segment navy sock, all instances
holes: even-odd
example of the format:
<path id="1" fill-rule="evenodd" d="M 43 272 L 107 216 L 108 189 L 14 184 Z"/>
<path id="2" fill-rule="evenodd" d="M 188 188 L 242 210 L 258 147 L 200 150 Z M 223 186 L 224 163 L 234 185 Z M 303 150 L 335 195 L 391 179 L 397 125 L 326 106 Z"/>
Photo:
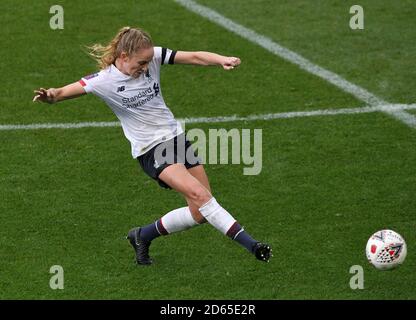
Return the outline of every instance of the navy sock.
<path id="1" fill-rule="evenodd" d="M 249 252 L 253 253 L 253 249 L 257 241 L 252 238 L 241 226 L 238 222 L 235 222 L 232 226 L 227 232 L 227 236 L 236 241 L 241 245 L 246 248 Z"/>
<path id="2" fill-rule="evenodd" d="M 160 219 L 155 222 L 150 224 L 143 227 L 141 227 L 140 236 L 141 239 L 147 241 L 151 241 L 156 238 L 162 235 L 167 235 L 168 233 L 164 227 L 162 223 L 161 219 Z"/>

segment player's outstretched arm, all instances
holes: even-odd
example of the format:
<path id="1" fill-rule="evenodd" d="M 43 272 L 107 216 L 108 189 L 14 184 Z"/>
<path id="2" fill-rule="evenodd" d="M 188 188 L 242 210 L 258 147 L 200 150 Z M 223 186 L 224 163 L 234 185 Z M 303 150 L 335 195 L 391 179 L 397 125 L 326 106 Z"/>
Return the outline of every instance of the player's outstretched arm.
<path id="1" fill-rule="evenodd" d="M 181 51 L 177 51 L 174 61 L 175 64 L 188 64 L 208 66 L 209 65 L 217 65 L 221 66 L 226 70 L 231 70 L 241 64 L 241 60 L 237 57 L 232 57 L 224 56 L 214 53 L 201 51 L 193 52 Z"/>
<path id="2" fill-rule="evenodd" d="M 39 101 L 52 104 L 63 100 L 75 98 L 80 96 L 86 94 L 85 90 L 79 82 L 73 83 L 60 88 L 51 88 L 47 89 L 41 88 L 37 90 L 34 90 L 35 95 L 32 101 Z"/>

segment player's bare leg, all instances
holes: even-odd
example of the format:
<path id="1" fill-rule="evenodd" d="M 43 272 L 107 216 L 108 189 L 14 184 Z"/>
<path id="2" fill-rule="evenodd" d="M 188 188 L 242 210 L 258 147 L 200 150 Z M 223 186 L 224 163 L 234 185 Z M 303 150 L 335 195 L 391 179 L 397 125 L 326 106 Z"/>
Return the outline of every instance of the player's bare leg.
<path id="1" fill-rule="evenodd" d="M 194 177 L 211 193 L 211 189 L 210 187 L 208 178 L 204 169 L 203 165 L 198 165 L 198 166 L 188 169 L 188 172 Z M 194 204 L 193 203 L 190 199 L 186 199 L 187 202 L 193 217 L 197 223 L 201 224 L 206 222 L 207 221 L 200 212 L 198 206 Z"/>

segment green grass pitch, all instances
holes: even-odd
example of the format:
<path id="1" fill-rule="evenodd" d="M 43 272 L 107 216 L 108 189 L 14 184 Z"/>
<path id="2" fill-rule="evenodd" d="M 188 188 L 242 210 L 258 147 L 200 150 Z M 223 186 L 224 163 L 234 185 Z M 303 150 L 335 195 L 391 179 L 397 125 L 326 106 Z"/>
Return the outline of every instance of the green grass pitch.
<path id="1" fill-rule="evenodd" d="M 184 200 L 175 192 L 161 189 L 141 171 L 130 155 L 130 146 L 119 127 L 101 128 L 0 131 L 0 258 L 0 299 L 416 299 L 415 285 L 416 130 L 383 113 L 369 113 L 258 121 L 194 124 L 186 128 L 263 129 L 263 168 L 259 176 L 243 176 L 243 165 L 205 165 L 214 195 L 253 236 L 272 244 L 274 256 L 268 265 L 257 261 L 243 249 L 208 225 L 155 240 L 150 251 L 156 262 L 151 268 L 134 265 L 133 252 L 124 238 L 129 228 L 149 223 L 171 210 L 184 205 Z M 124 1 L 122 6 L 114 1 L 61 1 L 65 14 L 65 30 L 51 30 L 49 25 L 51 1 L 22 1 L 2 0 L 1 20 L 2 93 L 0 97 L 0 124 L 69 123 L 92 121 L 116 121 L 115 116 L 97 97 L 89 96 L 51 106 L 31 103 L 33 88 L 62 86 L 96 70 L 94 63 L 84 52 L 84 46 L 109 40 L 122 25 L 140 26 L 150 32 L 156 44 L 179 50 L 206 50 L 240 57 L 244 63 L 231 73 L 214 67 L 168 66 L 162 68 L 162 89 L 165 100 L 177 117 L 212 117 L 362 107 L 364 103 L 315 76 L 170 1 Z M 392 103 L 416 104 L 414 57 L 416 53 L 414 21 L 415 1 L 364 0 L 365 30 L 353 31 L 349 27 L 351 1 L 295 1 L 197 0 L 202 4 L 296 52 Z M 389 272 L 379 272 L 367 263 L 364 253 L 366 241 L 373 232 L 388 227 L 403 235 L 408 245 L 407 259 L 401 267 Z M 59 264 L 64 268 L 65 290 L 51 290 L 49 268 Z M 353 264 L 364 267 L 364 290 L 352 290 L 349 285 Z"/>

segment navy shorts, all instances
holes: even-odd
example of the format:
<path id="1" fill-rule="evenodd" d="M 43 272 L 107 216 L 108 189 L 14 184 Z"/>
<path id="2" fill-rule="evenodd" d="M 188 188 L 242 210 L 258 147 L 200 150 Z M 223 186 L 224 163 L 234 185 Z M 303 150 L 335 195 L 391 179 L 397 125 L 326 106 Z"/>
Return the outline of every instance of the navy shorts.
<path id="1" fill-rule="evenodd" d="M 137 159 L 141 167 L 145 173 L 158 182 L 161 187 L 171 189 L 166 183 L 159 179 L 159 176 L 164 169 L 175 163 L 183 163 L 187 169 L 201 165 L 201 160 L 194 151 L 190 142 L 186 138 L 185 134 L 180 134 L 174 138 L 159 144 L 155 146 L 144 154 L 138 157 Z"/>

